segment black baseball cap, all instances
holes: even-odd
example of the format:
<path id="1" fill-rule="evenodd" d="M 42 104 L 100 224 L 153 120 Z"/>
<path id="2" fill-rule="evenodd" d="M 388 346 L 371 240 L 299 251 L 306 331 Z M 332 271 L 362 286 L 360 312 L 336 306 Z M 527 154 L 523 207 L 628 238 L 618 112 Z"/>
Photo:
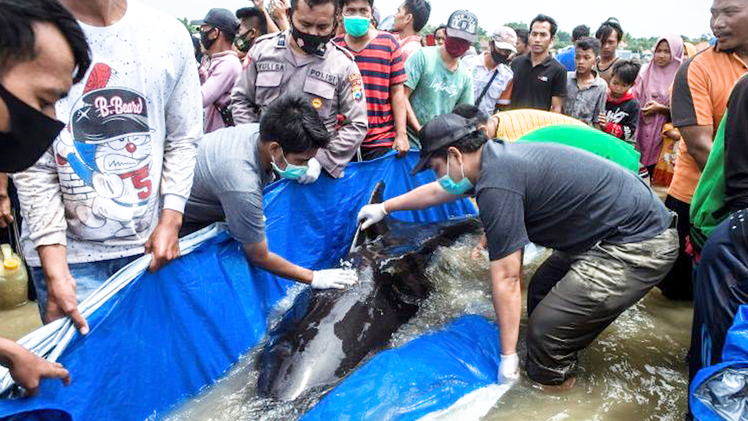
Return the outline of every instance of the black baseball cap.
<path id="1" fill-rule="evenodd" d="M 203 20 L 192 20 L 190 23 L 195 26 L 210 25 L 224 32 L 235 36 L 238 32 L 240 23 L 234 13 L 227 9 L 221 8 L 212 8 Z"/>
<path id="2" fill-rule="evenodd" d="M 428 168 L 429 160 L 434 153 L 439 150 L 445 148 L 478 130 L 473 121 L 452 113 L 437 116 L 425 125 L 419 133 L 419 136 L 421 144 L 420 159 L 410 174 L 414 175 Z"/>
<path id="3" fill-rule="evenodd" d="M 472 43 L 478 41 L 478 19 L 476 15 L 467 10 L 459 10 L 454 12 L 453 12 L 448 21 L 446 29 L 446 33 L 448 37 L 454 37 L 463 39 Z"/>

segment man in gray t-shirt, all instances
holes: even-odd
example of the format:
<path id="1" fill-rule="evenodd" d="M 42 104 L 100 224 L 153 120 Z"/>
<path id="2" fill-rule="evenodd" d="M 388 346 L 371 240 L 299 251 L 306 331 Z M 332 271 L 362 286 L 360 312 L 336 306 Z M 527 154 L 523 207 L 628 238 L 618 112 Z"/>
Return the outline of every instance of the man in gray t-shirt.
<path id="1" fill-rule="evenodd" d="M 226 221 L 230 235 L 241 243 L 249 262 L 274 274 L 308 284 L 317 289 L 334 288 L 344 288 L 356 282 L 356 271 L 337 269 L 313 271 L 298 266 L 269 251 L 264 229 L 263 188 L 274 179 L 274 173 L 283 178 L 298 180 L 308 171 L 308 163 L 315 155 L 319 148 L 323 148 L 330 142 L 330 135 L 320 117 L 305 98 L 294 95 L 282 97 L 270 104 L 264 113 L 260 124 L 248 124 L 219 130 L 206 135 L 199 146 L 192 191 L 185 210 L 185 232 L 190 232 L 218 221 Z"/>
<path id="2" fill-rule="evenodd" d="M 678 238 L 671 215 L 654 193 L 634 174 L 616 164 L 580 149 L 549 143 L 509 144 L 491 141 L 472 122 L 452 113 L 432 119 L 420 132 L 422 143 L 421 160 L 412 172 L 417 173 L 430 165 L 441 179 L 380 204 L 365 206 L 358 214 L 364 229 L 394 211 L 420 209 L 456 200 L 469 193 L 476 196 L 487 239 L 493 300 L 499 323 L 502 355 L 499 370 L 499 381 L 512 381 L 519 378 L 517 348 L 521 310 L 521 271 L 523 247 L 531 242 L 554 249 L 553 253 L 537 271 L 530 284 L 528 294 L 527 372 L 531 379 L 545 386 L 567 388 L 574 384 L 577 352 L 585 347 L 626 309 L 635 303 L 665 276 L 677 256 Z"/>

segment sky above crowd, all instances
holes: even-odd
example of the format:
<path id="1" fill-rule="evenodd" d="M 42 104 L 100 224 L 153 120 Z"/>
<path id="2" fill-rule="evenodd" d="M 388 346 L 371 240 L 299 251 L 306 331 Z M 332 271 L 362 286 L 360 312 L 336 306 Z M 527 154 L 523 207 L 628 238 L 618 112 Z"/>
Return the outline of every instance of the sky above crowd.
<path id="1" fill-rule="evenodd" d="M 507 22 L 524 22 L 529 23 L 536 14 L 543 13 L 554 17 L 562 30 L 569 32 L 578 24 L 586 24 L 594 30 L 609 17 L 614 16 L 620 20 L 625 30 L 635 37 L 659 36 L 669 32 L 692 37 L 698 37 L 705 33 L 711 33 L 709 25 L 711 0 L 627 0 L 619 1 L 545 0 L 518 1 L 514 0 L 463 0 L 459 2 L 443 0 L 432 0 L 432 13 L 429 23 L 436 25 L 446 22 L 450 14 L 459 7 L 470 10 L 479 17 L 479 24 L 489 32 Z M 250 0 L 221 0 L 217 1 L 191 0 L 140 0 L 178 18 L 197 19 L 203 17 L 211 7 L 224 7 L 232 11 L 252 4 Z M 395 13 L 402 0 L 375 0 L 375 6 L 381 11 L 382 17 Z"/>

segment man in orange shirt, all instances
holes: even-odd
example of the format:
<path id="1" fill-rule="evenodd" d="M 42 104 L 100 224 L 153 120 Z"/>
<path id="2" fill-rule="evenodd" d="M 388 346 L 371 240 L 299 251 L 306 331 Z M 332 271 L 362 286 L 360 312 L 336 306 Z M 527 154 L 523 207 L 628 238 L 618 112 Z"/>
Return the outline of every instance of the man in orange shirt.
<path id="1" fill-rule="evenodd" d="M 748 0 L 714 0 L 711 11 L 711 28 L 719 41 L 717 45 L 698 54 L 680 68 L 674 83 L 671 110 L 674 126 L 679 129 L 685 142 L 680 144 L 673 178 L 665 205 L 679 214 L 678 230 L 681 240 L 681 249 L 679 257 L 670 273 L 660 285 L 664 294 L 671 299 L 692 299 L 691 258 L 685 252 L 685 240 L 690 228 L 689 216 L 691 200 L 700 176 L 708 158 L 716 130 L 725 113 L 727 103 L 734 84 L 748 69 Z"/>

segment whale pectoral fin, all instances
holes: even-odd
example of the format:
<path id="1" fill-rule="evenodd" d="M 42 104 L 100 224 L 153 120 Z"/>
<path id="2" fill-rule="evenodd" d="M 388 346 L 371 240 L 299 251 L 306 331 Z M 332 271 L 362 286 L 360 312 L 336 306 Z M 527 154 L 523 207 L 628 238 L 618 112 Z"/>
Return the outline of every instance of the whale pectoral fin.
<path id="1" fill-rule="evenodd" d="M 370 242 L 383 235 L 389 232 L 388 218 L 386 216 L 385 219 L 371 226 L 365 230 L 361 230 L 361 223 L 358 224 L 349 252 L 359 248 L 365 243 Z M 384 181 L 379 181 L 375 186 L 370 196 L 370 198 L 367 204 L 377 204 L 383 202 L 383 194 L 385 185 Z"/>

